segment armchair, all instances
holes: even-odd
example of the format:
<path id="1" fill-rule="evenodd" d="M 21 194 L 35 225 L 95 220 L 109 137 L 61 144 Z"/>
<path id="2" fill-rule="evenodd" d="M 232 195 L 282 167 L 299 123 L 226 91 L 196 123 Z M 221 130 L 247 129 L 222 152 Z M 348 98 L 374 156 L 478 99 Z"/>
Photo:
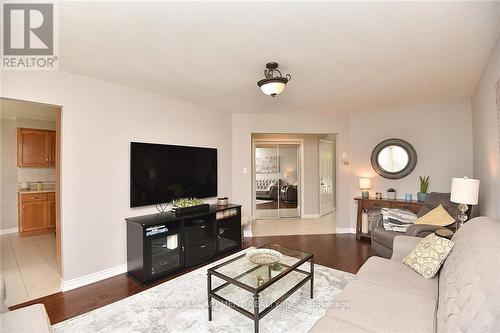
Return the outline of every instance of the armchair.
<path id="1" fill-rule="evenodd" d="M 390 258 L 393 251 L 393 243 L 396 236 L 402 235 L 418 237 L 424 237 L 432 233 L 442 226 L 426 225 L 410 225 L 405 233 L 384 230 L 382 219 L 381 213 L 373 222 L 371 228 L 371 241 L 372 247 L 377 254 L 386 258 Z M 418 218 L 424 215 L 441 204 L 448 212 L 452 217 L 456 218 L 460 212 L 457 204 L 450 201 L 450 193 L 445 193 L 431 192 L 428 196 L 422 207 L 417 214 Z M 478 216 L 479 210 L 479 206 L 471 206 L 467 215 L 471 218 Z M 455 223 L 448 227 L 452 229 L 456 229 L 456 220 Z"/>

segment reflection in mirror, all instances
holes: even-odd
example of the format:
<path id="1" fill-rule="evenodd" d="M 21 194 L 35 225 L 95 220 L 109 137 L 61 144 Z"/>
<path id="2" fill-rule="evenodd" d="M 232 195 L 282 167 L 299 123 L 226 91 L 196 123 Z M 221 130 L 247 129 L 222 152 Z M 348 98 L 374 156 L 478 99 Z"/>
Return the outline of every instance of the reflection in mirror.
<path id="1" fill-rule="evenodd" d="M 400 179 L 410 174 L 415 168 L 417 161 L 417 154 L 412 145 L 404 140 L 394 138 L 392 139 L 388 139 L 381 142 L 373 149 L 371 156 L 371 163 L 374 170 L 381 176 L 388 179 Z"/>
<path id="2" fill-rule="evenodd" d="M 382 169 L 391 173 L 398 172 L 402 170 L 407 166 L 409 161 L 409 157 L 407 151 L 400 146 L 392 145 L 386 147 L 381 150 L 377 157 L 378 163 Z"/>

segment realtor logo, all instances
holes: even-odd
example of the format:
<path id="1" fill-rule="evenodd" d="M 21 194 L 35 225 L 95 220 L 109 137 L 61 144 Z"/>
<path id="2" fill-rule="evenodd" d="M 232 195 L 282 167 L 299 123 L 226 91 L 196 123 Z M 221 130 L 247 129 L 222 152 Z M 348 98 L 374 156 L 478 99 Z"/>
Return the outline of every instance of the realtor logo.
<path id="1" fill-rule="evenodd" d="M 54 3 L 3 3 L 3 50 L 2 69 L 57 69 L 55 65 L 57 58 L 55 55 L 54 40 Z"/>

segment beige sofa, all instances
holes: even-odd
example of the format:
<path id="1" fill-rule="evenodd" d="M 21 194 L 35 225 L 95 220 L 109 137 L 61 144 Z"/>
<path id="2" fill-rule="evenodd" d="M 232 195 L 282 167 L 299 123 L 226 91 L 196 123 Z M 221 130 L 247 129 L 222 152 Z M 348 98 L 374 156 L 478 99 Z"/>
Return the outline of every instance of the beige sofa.
<path id="1" fill-rule="evenodd" d="M 455 245 L 443 266 L 438 276 L 433 279 L 425 279 L 402 263 L 401 259 L 422 239 L 410 236 L 397 236 L 394 241 L 394 251 L 391 259 L 372 257 L 361 267 L 353 281 L 349 283 L 338 298 L 349 305 L 345 308 L 330 308 L 324 317 L 317 322 L 310 332 L 458 332 L 500 332 L 500 222 L 482 216 L 468 221 L 453 237 Z"/>
<path id="2" fill-rule="evenodd" d="M 0 309 L 0 332 L 27 333 L 48 333 L 52 332 L 50 321 L 44 306 L 43 304 L 36 304 L 15 310 L 11 311 L 5 306 L 6 291 L 4 279 L 0 275 L 0 300 L 1 304 Z"/>

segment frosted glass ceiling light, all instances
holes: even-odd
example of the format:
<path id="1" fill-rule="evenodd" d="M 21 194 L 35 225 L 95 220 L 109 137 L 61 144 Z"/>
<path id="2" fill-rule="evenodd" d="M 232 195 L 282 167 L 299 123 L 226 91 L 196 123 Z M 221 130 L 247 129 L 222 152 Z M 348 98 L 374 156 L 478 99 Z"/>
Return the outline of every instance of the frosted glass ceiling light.
<path id="1" fill-rule="evenodd" d="M 264 94 L 272 96 L 273 98 L 278 94 L 280 94 L 284 90 L 285 86 L 290 79 L 291 81 L 291 74 L 286 74 L 284 78 L 282 74 L 278 69 L 278 63 L 274 62 L 266 63 L 266 69 L 264 70 L 265 78 L 257 82 L 257 84 L 261 89 Z"/>

